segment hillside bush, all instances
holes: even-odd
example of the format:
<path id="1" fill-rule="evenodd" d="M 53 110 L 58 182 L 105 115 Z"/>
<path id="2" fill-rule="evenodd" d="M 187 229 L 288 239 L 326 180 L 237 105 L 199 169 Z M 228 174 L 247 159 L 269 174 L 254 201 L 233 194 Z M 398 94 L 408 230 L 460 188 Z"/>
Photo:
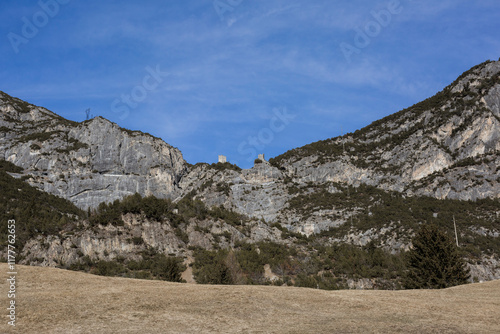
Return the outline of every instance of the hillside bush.
<path id="1" fill-rule="evenodd" d="M 234 280 L 226 263 L 226 259 L 228 254 L 227 250 L 212 251 L 202 250 L 196 250 L 194 253 L 195 261 L 193 264 L 193 274 L 197 283 L 204 284 L 233 284 Z"/>
<path id="2" fill-rule="evenodd" d="M 461 255 L 451 239 L 434 225 L 423 225 L 412 241 L 414 247 L 409 251 L 407 260 L 408 268 L 404 281 L 404 286 L 409 289 L 434 289 L 445 288 L 466 283 L 471 276 Z"/>

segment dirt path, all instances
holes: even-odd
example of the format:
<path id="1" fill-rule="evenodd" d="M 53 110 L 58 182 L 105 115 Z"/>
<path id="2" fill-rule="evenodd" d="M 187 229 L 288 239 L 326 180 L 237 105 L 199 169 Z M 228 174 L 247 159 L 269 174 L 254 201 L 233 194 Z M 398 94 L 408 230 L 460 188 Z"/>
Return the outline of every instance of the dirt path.
<path id="1" fill-rule="evenodd" d="M 189 265 L 194 262 L 194 259 L 192 257 L 188 257 L 183 263 L 185 266 L 186 264 L 186 270 L 183 272 L 181 277 L 189 284 L 196 284 L 196 282 L 193 275 L 193 271 L 191 266 Z"/>

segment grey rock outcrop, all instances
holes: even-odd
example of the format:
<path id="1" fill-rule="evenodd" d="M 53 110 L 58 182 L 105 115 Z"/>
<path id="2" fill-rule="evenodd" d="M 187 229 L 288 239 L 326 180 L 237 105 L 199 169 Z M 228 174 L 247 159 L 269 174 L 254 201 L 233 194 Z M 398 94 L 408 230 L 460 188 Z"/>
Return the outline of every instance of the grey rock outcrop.
<path id="1" fill-rule="evenodd" d="M 351 134 L 314 143 L 290 151 L 269 161 L 258 161 L 253 168 L 243 170 L 229 164 L 187 164 L 178 149 L 148 134 L 124 129 L 100 116 L 80 123 L 66 120 L 44 108 L 35 106 L 0 92 L 0 158 L 24 168 L 23 179 L 39 189 L 69 200 L 82 209 L 95 208 L 101 203 L 113 201 L 135 193 L 173 199 L 175 203 L 186 197 L 202 200 L 209 208 L 221 206 L 251 218 L 244 224 L 229 224 L 214 220 L 188 221 L 181 234 L 167 222 L 150 221 L 138 215 L 124 216 L 125 226 L 85 226 L 73 234 L 39 236 L 26 244 L 23 255 L 25 262 L 52 266 L 75 263 L 84 255 L 96 260 L 112 260 L 123 256 L 131 259 L 140 258 L 141 252 L 150 247 L 163 253 L 191 257 L 191 248 L 211 249 L 232 247 L 241 240 L 253 243 L 265 241 L 287 244 L 321 232 L 333 233 L 320 239 L 325 245 L 350 244 L 362 247 L 374 243 L 392 253 L 408 250 L 414 229 L 425 219 L 410 224 L 393 215 L 377 221 L 377 226 L 367 224 L 355 229 L 356 221 L 369 222 L 374 207 L 385 203 L 380 192 L 390 197 L 395 193 L 401 198 L 428 196 L 438 199 L 478 200 L 488 198 L 498 202 L 500 196 L 500 61 L 481 64 L 471 69 L 434 97 L 387 117 Z M 498 229 L 490 229 L 498 220 L 499 212 L 494 208 L 489 212 L 478 212 L 467 232 L 498 240 Z M 480 280 L 499 279 L 498 256 L 491 253 L 469 266 L 473 276 Z M 372 279 L 349 282 L 350 287 L 370 288 L 379 284 Z M 359 189 L 368 193 L 356 203 L 350 197 Z M 487 222 L 488 228 L 476 224 L 476 218 Z"/>
<path id="2" fill-rule="evenodd" d="M 45 191 L 67 199 L 84 209 L 97 206 L 100 202 L 110 202 L 138 192 L 141 196 L 154 195 L 161 198 L 174 197 L 178 189 L 177 184 L 185 171 L 186 164 L 180 151 L 160 139 L 141 132 L 126 130 L 100 116 L 81 123 L 70 122 L 41 107 L 33 106 L 0 93 L 0 126 L 3 130 L 0 139 L 0 157 L 25 169 L 25 175 L 29 176 L 28 183 Z"/>
<path id="3" fill-rule="evenodd" d="M 74 231 L 62 233 L 58 235 L 40 236 L 28 241 L 23 249 L 21 264 L 34 264 L 46 266 L 67 266 L 80 262 L 83 257 L 87 257 L 93 261 L 111 261 L 120 258 L 136 261 L 142 259 L 142 253 L 150 249 L 163 254 L 184 257 L 192 256 L 192 252 L 189 248 L 199 248 L 209 250 L 234 247 L 235 243 L 243 241 L 253 243 L 265 240 L 280 243 L 287 243 L 291 242 L 282 240 L 280 231 L 258 221 L 249 221 L 245 227 L 237 228 L 222 221 L 216 221 L 208 219 L 202 221 L 193 219 L 181 229 L 185 232 L 186 238 L 179 237 L 176 230 L 168 220 L 162 221 L 149 220 L 140 215 L 128 214 L 123 216 L 123 226 L 99 225 L 90 228 L 87 222 L 83 222 L 81 227 Z M 0 251 L 0 255 L 5 257 L 5 253 Z"/>
<path id="4" fill-rule="evenodd" d="M 80 123 L 68 121 L 47 110 L 0 93 L 0 126 L 2 130 L 0 141 L 0 157 L 24 168 L 29 183 L 43 190 L 70 200 L 81 208 L 95 207 L 102 202 L 109 202 L 137 192 L 142 195 L 179 199 L 192 191 L 210 206 L 223 205 L 250 216 L 270 221 L 274 220 L 297 221 L 297 217 L 279 217 L 281 212 L 293 196 L 288 194 L 286 181 L 301 184 L 318 184 L 337 183 L 356 186 L 364 184 L 413 196 L 427 196 L 466 200 L 500 197 L 500 170 L 498 170 L 500 145 L 500 62 L 487 62 L 471 69 L 436 96 L 414 106 L 378 121 L 355 133 L 311 144 L 288 152 L 274 159 L 272 167 L 266 160 L 249 170 L 218 171 L 203 165 L 189 166 L 183 159 L 180 151 L 159 139 L 137 131 L 126 130 L 100 117 Z"/>
<path id="5" fill-rule="evenodd" d="M 425 195 L 434 197 L 467 200 L 474 200 L 482 198 L 500 198 L 500 171 L 496 168 L 499 164 L 500 140 L 500 61 L 484 63 L 473 68 L 435 96 L 414 106 L 380 120 L 352 134 L 315 143 L 290 151 L 277 158 L 279 164 L 287 170 L 294 171 L 293 178 L 299 182 L 336 182 L 355 185 L 363 184 L 372 185 L 382 189 L 398 191 L 410 195 Z"/>

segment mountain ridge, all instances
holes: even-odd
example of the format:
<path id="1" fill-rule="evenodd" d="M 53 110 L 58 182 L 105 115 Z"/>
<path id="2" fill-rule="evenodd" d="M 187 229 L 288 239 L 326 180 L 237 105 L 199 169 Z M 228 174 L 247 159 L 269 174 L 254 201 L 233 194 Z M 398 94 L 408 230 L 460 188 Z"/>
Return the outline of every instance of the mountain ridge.
<path id="1" fill-rule="evenodd" d="M 139 192 L 144 195 L 154 194 L 160 197 L 167 197 L 173 191 L 181 173 L 187 166 L 180 151 L 160 139 L 146 133 L 124 129 L 102 117 L 97 117 L 80 123 L 69 121 L 43 108 L 24 103 L 19 106 L 18 99 L 12 98 L 3 93 L 0 98 L 2 111 L 0 123 L 3 135 L 0 141 L 0 154 L 6 159 L 25 169 L 27 174 L 32 176 L 28 181 L 43 190 L 70 200 L 82 208 L 95 207 L 103 201 L 111 201 Z"/>
<path id="2" fill-rule="evenodd" d="M 427 196 L 466 200 L 500 197 L 500 174 L 496 166 L 500 165 L 500 61 L 487 61 L 470 69 L 434 96 L 375 122 L 355 132 L 309 144 L 286 152 L 249 169 L 225 168 L 223 164 L 211 165 L 200 163 L 192 166 L 184 160 L 180 151 L 160 139 L 138 131 L 127 130 L 101 117 L 78 123 L 66 120 L 44 108 L 34 106 L 0 92 L 2 114 L 0 121 L 3 136 L 0 140 L 0 156 L 24 169 L 29 178 L 29 183 L 43 190 L 70 200 L 82 209 L 95 208 L 102 202 L 111 202 L 136 193 L 178 200 L 191 193 L 211 205 L 223 205 L 240 213 L 270 221 L 279 217 L 279 212 L 286 208 L 294 194 L 287 194 L 288 183 L 303 184 L 310 182 L 317 184 L 335 183 L 355 187 L 365 184 L 389 191 L 396 191 L 408 196 Z M 263 194 L 257 186 L 267 188 Z"/>
<path id="3" fill-rule="evenodd" d="M 119 272 L 128 275 L 145 275 L 138 263 L 145 266 L 158 254 L 177 256 L 197 266 L 203 257 L 223 258 L 230 263 L 237 278 L 243 280 L 238 257 L 252 257 L 255 272 L 250 272 L 241 259 L 248 282 L 267 282 L 262 265 L 272 257 L 267 252 L 279 252 L 282 263 L 268 263 L 271 272 L 281 272 L 283 281 L 288 272 L 299 286 L 381 288 L 397 288 L 401 254 L 410 248 L 412 236 L 421 224 L 436 224 L 449 233 L 455 218 L 461 242 L 474 278 L 480 280 L 500 278 L 499 242 L 500 122 L 500 61 L 484 63 L 474 67 L 434 97 L 375 122 L 357 132 L 307 145 L 266 161 L 257 158 L 252 168 L 246 170 L 227 163 L 190 165 L 184 160 L 180 151 L 162 140 L 140 132 L 127 130 L 101 117 L 79 123 L 68 121 L 43 108 L 0 93 L 0 157 L 24 169 L 3 176 L 13 195 L 20 179 L 48 193 L 62 197 L 88 212 L 67 223 L 69 216 L 43 233 L 32 229 L 22 252 L 22 263 Z M 371 266 L 360 275 L 355 267 L 369 262 Z M 382 256 L 386 267 L 379 269 L 376 256 Z M 18 210 L 30 204 L 19 200 Z M 346 272 L 332 264 L 331 256 Z"/>

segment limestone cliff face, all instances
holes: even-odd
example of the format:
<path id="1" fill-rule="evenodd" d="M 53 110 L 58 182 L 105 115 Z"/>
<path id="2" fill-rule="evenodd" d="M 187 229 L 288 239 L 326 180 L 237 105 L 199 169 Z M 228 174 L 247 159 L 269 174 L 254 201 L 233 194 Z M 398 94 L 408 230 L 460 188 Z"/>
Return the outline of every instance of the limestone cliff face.
<path id="1" fill-rule="evenodd" d="M 135 193 L 165 197 L 173 196 L 177 190 L 177 184 L 186 168 L 181 152 L 158 138 L 136 131 L 126 130 L 103 118 L 99 117 L 80 123 L 68 121 L 43 108 L 33 106 L 0 92 L 0 126 L 2 130 L 0 141 L 0 157 L 24 168 L 25 174 L 30 176 L 29 183 L 45 191 L 70 200 L 81 208 L 96 207 L 99 203 L 112 201 Z"/>
<path id="2" fill-rule="evenodd" d="M 456 81 L 435 96 L 414 106 L 375 122 L 369 126 L 354 133 L 308 145 L 286 153 L 276 159 L 278 164 L 293 173 L 293 177 L 303 182 L 338 182 L 355 185 L 363 183 L 376 186 L 383 189 L 399 191 L 411 195 L 425 195 L 441 198 L 468 200 L 475 200 L 481 198 L 500 198 L 499 170 L 500 132 L 500 61 L 483 63 L 465 73 Z"/>
<path id="3" fill-rule="evenodd" d="M 0 157 L 24 168 L 31 177 L 28 182 L 48 192 L 68 199 L 82 208 L 95 207 L 101 202 L 114 200 L 136 192 L 145 195 L 180 198 L 190 191 L 196 191 L 208 181 L 219 186 L 206 188 L 202 197 L 210 205 L 225 205 L 251 216 L 273 221 L 291 197 L 284 191 L 286 179 L 303 185 L 309 182 L 320 184 L 331 182 L 353 185 L 367 184 L 383 189 L 401 192 L 411 196 L 419 195 L 466 200 L 500 197 L 499 187 L 500 113 L 500 62 L 487 62 L 473 68 L 432 98 L 374 123 L 354 133 L 308 145 L 285 153 L 274 159 L 273 166 L 264 163 L 240 172 L 220 173 L 211 172 L 199 166 L 188 167 L 179 150 L 156 138 L 140 132 L 126 130 L 100 117 L 80 123 L 68 121 L 47 110 L 0 93 Z"/>
<path id="4" fill-rule="evenodd" d="M 309 235 L 326 231 L 338 234 L 322 236 L 321 242 L 328 244 L 348 243 L 363 246 L 371 242 L 392 252 L 408 250 L 411 236 L 422 220 L 412 223 L 379 211 L 386 220 L 368 225 L 377 206 L 397 204 L 401 214 L 401 204 L 405 198 L 423 199 L 423 195 L 440 199 L 477 200 L 487 198 L 500 200 L 500 61 L 481 64 L 468 71 L 437 95 L 411 107 L 389 116 L 351 134 L 310 144 L 244 170 L 228 165 L 186 164 L 180 151 L 160 139 L 138 131 L 129 131 L 101 117 L 79 123 L 66 120 L 46 109 L 32 105 L 0 92 L 0 157 L 24 168 L 24 178 L 33 186 L 71 201 L 81 208 L 95 208 L 102 202 L 110 202 L 135 193 L 172 199 L 176 202 L 187 196 L 202 200 L 208 207 L 223 206 L 250 217 L 249 222 L 236 228 L 221 221 L 191 221 L 182 227 L 183 237 L 167 222 L 150 221 L 134 215 L 124 217 L 125 226 L 85 226 L 73 233 L 39 237 L 29 241 L 23 251 L 24 262 L 48 265 L 71 264 L 86 255 L 93 259 L 111 260 L 119 257 L 136 258 L 149 246 L 165 254 L 190 256 L 189 247 L 208 249 L 232 247 L 237 241 L 256 242 L 266 240 L 281 243 L 293 243 L 293 232 Z M 471 240 L 485 233 L 496 241 L 500 236 L 498 229 L 499 212 L 493 204 L 487 213 L 479 210 L 465 218 L 460 238 Z M 483 279 L 500 278 L 498 255 L 484 255 L 470 266 L 476 278 Z M 386 200 L 396 193 L 399 201 Z M 440 202 L 433 209 L 437 218 Z"/>
<path id="5" fill-rule="evenodd" d="M 370 185 L 380 189 L 399 192 L 407 196 L 429 196 L 442 199 L 476 200 L 486 198 L 500 198 L 500 101 L 500 62 L 487 62 L 471 69 L 437 95 L 414 106 L 387 117 L 351 134 L 310 144 L 291 151 L 261 164 L 256 164 L 251 170 L 216 170 L 207 165 L 198 165 L 190 168 L 181 181 L 182 194 L 193 193 L 209 205 L 222 205 L 244 214 L 270 222 L 279 222 L 293 231 L 310 234 L 343 224 L 363 208 L 345 210 L 342 206 L 325 209 L 316 209 L 304 216 L 291 209 L 289 204 L 298 195 L 293 189 L 300 188 L 307 192 L 314 193 L 318 187 L 335 193 L 335 184 L 355 186 Z"/>
<path id="6" fill-rule="evenodd" d="M 287 245 L 289 247 L 300 247 L 293 238 L 286 238 L 279 229 L 257 220 L 250 220 L 244 225 L 236 227 L 219 220 L 208 219 L 202 220 L 193 219 L 184 225 L 174 228 L 168 220 L 160 221 L 150 220 L 141 215 L 127 214 L 122 217 L 124 222 L 123 226 L 101 225 L 90 227 L 85 220 L 79 226 L 56 235 L 38 236 L 28 241 L 20 254 L 21 264 L 46 266 L 59 266 L 66 267 L 83 262 L 86 257 L 95 263 L 99 261 L 118 261 L 122 259 L 139 261 L 144 258 L 144 252 L 153 249 L 160 254 L 173 255 L 192 260 L 193 248 L 212 250 L 219 249 L 234 248 L 237 242 L 256 243 L 262 241 L 268 241 Z M 347 233 L 342 238 L 323 240 L 323 246 L 344 243 L 365 246 L 376 239 L 381 241 L 380 247 L 393 253 L 410 249 L 410 239 L 399 235 L 395 223 L 376 229 Z M 500 278 L 500 269 L 498 257 L 483 255 L 480 259 L 476 259 L 468 264 L 472 277 L 481 282 Z M 371 289 L 375 286 L 362 284 L 366 279 L 349 283 L 349 288 Z M 500 233 L 482 228 L 474 232 L 481 234 L 491 234 L 498 238 Z M 186 233 L 181 238 L 176 232 L 180 229 Z M 6 257 L 6 250 L 0 250 L 0 256 Z"/>
<path id="7" fill-rule="evenodd" d="M 289 197 L 286 191 L 286 187 L 283 183 L 283 173 L 279 170 L 271 166 L 267 162 L 263 162 L 250 169 L 238 172 L 233 170 L 216 170 L 205 164 L 193 167 L 188 174 L 184 176 L 180 183 L 183 193 L 196 192 L 196 198 L 203 200 L 208 206 L 217 206 L 222 205 L 233 210 L 251 217 L 262 218 L 268 222 L 273 221 L 278 217 L 279 212 L 286 204 Z"/>
<path id="8" fill-rule="evenodd" d="M 196 247 L 210 250 L 221 248 L 234 247 L 235 242 L 244 241 L 253 243 L 265 240 L 282 243 L 291 243 L 281 239 L 281 232 L 277 229 L 257 221 L 249 221 L 245 227 L 236 228 L 224 222 L 208 219 L 201 221 L 193 219 L 187 224 L 180 227 L 185 233 L 183 238 L 177 234 L 176 230 L 168 220 L 162 221 L 149 220 L 140 215 L 128 214 L 123 216 L 124 226 L 101 225 L 89 227 L 88 222 L 83 222 L 81 226 L 72 231 L 67 231 L 59 235 L 42 236 L 32 239 L 26 244 L 21 255 L 21 264 L 27 264 L 48 266 L 69 265 L 79 262 L 85 255 L 94 261 L 111 261 L 121 257 L 130 260 L 139 260 L 143 258 L 141 253 L 151 248 L 160 253 L 184 257 L 192 256 L 192 251 L 187 247 Z M 1 251 L 0 255 L 5 257 L 5 252 Z"/>
<path id="9" fill-rule="evenodd" d="M 329 188 L 333 184 L 358 186 L 364 184 L 413 196 L 425 195 L 443 199 L 471 200 L 500 197 L 500 155 L 500 62 L 488 62 L 472 68 L 437 95 L 414 106 L 387 117 L 351 134 L 307 145 L 272 159 L 271 164 L 265 161 L 248 170 L 216 170 L 205 164 L 188 166 L 179 151 L 161 140 L 140 132 L 126 130 L 100 117 L 80 123 L 68 121 L 47 110 L 0 93 L 0 157 L 24 168 L 29 183 L 45 191 L 68 199 L 82 208 L 95 207 L 103 201 L 109 202 L 134 193 L 179 199 L 192 192 L 210 206 L 223 205 L 243 214 L 270 222 L 278 221 L 298 231 L 316 232 L 342 223 L 349 214 L 340 218 L 323 210 L 317 210 L 307 217 L 301 217 L 288 210 L 290 201 L 296 196 L 290 189 L 291 185 L 301 187 L 322 186 Z M 342 211 L 342 208 L 332 208 L 330 213 Z"/>

